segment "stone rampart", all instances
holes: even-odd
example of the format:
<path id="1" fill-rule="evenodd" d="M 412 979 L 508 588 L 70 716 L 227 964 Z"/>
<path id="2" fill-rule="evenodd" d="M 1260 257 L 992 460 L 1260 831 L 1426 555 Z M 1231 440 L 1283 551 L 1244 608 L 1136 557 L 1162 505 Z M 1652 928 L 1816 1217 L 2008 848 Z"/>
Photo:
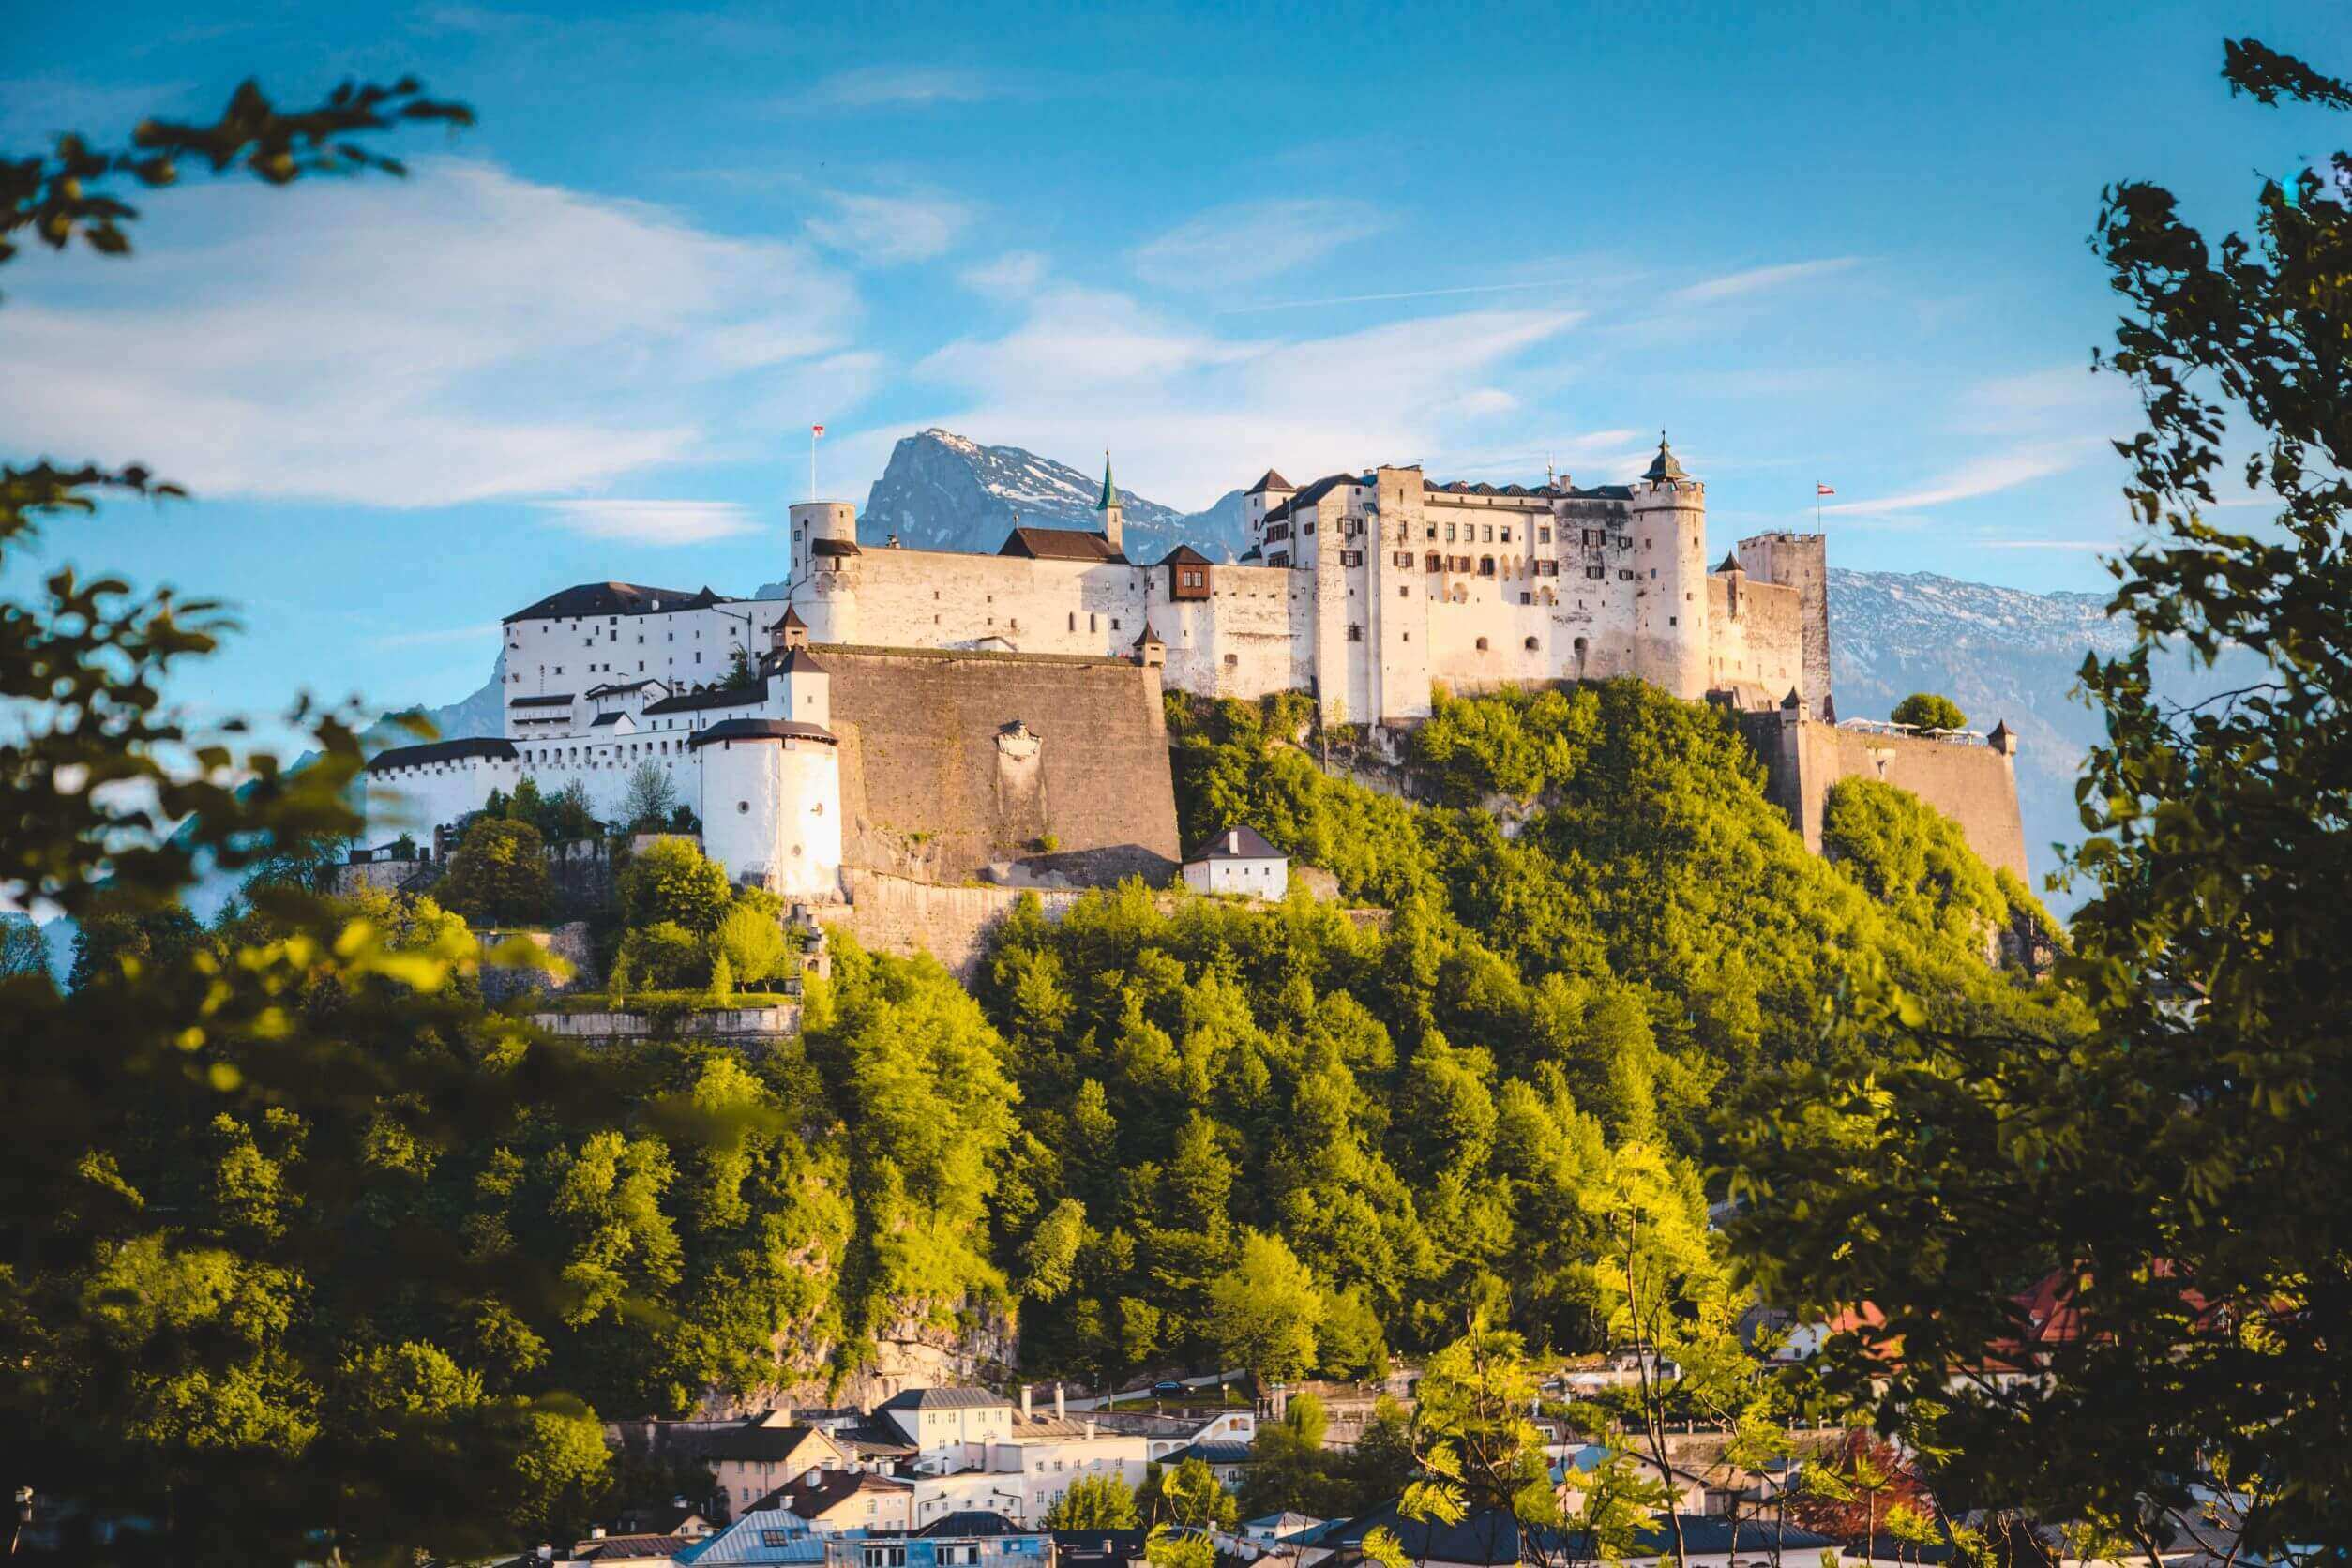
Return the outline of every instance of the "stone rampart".
<path id="1" fill-rule="evenodd" d="M 1180 851 L 1158 671 L 1122 660 L 1071 656 L 827 646 L 815 651 L 831 674 L 832 727 L 839 736 L 845 865 L 927 882 L 957 883 L 976 879 L 988 865 L 1046 854 L 1080 857 L 1100 881 L 1138 875 L 1157 884 L 1172 877 Z"/>
<path id="2" fill-rule="evenodd" d="M 776 1040 L 799 1033 L 801 1009 L 796 1003 L 763 1007 L 697 1009 L 674 1015 L 622 1011 L 535 1013 L 531 1021 L 551 1034 L 597 1042 L 641 1039 L 659 1034 L 737 1041 Z"/>
<path id="3" fill-rule="evenodd" d="M 871 951 L 909 956 L 927 951 L 967 983 L 975 974 L 989 934 L 1024 896 L 1035 896 L 1048 918 L 1058 919 L 1083 895 L 1078 891 L 988 886 L 948 886 L 852 867 L 843 874 L 852 902 L 847 908 L 828 912 L 840 921 L 860 945 Z"/>
<path id="4" fill-rule="evenodd" d="M 1741 730 L 1767 767 L 1769 796 L 1787 812 L 1813 852 L 1820 852 L 1825 799 L 1832 785 L 1846 777 L 1877 778 L 1906 790 L 1956 823 L 1977 855 L 1991 867 L 2006 868 L 2031 882 L 2011 754 L 1973 738 L 1937 738 L 1874 729 L 1847 728 L 1783 712 L 1737 714 Z"/>

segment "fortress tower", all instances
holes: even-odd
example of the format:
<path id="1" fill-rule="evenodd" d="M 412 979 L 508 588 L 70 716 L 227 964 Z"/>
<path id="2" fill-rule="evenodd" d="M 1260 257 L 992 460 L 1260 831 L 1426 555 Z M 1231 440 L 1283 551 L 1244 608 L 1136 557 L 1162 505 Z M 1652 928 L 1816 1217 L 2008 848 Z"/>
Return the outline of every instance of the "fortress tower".
<path id="1" fill-rule="evenodd" d="M 1096 509 L 1102 514 L 1104 537 L 1114 554 L 1123 550 L 1123 505 L 1113 480 L 1109 454 L 1106 450 L 1106 464 L 1102 489 Z"/>
<path id="2" fill-rule="evenodd" d="M 1816 715 L 1826 713 L 1832 692 L 1825 537 L 1822 534 L 1771 533 L 1740 540 L 1737 547 L 1738 565 L 1750 579 L 1794 588 L 1799 594 L 1802 656 L 1802 675 L 1798 690 Z"/>
<path id="3" fill-rule="evenodd" d="M 759 883 L 789 898 L 821 901 L 837 897 L 843 849 L 837 740 L 828 729 L 802 720 L 746 717 L 726 719 L 695 732 L 689 743 L 700 764 L 704 851 L 742 880 Z"/>
<path id="4" fill-rule="evenodd" d="M 1709 686 L 1709 590 L 1706 562 L 1704 486 L 1683 471 L 1662 434 L 1660 446 L 1646 473 L 1631 486 L 1632 535 L 1636 596 L 1632 673 L 1688 701 L 1703 698 Z"/>
<path id="5" fill-rule="evenodd" d="M 860 555 L 854 505 L 846 502 L 805 502 L 791 505 L 792 550 L 789 595 L 815 641 L 852 644 L 859 641 L 856 596 L 842 568 L 844 562 Z"/>

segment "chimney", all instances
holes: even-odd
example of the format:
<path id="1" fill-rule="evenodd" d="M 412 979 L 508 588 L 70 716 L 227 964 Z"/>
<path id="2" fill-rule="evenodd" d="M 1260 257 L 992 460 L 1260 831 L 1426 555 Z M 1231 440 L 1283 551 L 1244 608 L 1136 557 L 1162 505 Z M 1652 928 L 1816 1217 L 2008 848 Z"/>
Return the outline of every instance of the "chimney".
<path id="1" fill-rule="evenodd" d="M 606 1538 L 606 1527 L 599 1525 L 591 1526 L 590 1536 L 591 1540 L 602 1540 Z"/>
<path id="2" fill-rule="evenodd" d="M 1062 1421 L 1066 1419 L 1063 1385 L 1058 1381 L 1055 1388 L 1055 1420 Z"/>
<path id="3" fill-rule="evenodd" d="M 1025 1423 L 1033 1420 L 1033 1398 L 1031 1386 L 1025 1383 L 1020 1387 L 1020 1411 L 1022 1419 Z"/>
<path id="4" fill-rule="evenodd" d="M 1096 1437 L 1096 1422 L 1093 1417 L 1089 1417 L 1084 1424 L 1084 1436 L 1091 1440 Z"/>

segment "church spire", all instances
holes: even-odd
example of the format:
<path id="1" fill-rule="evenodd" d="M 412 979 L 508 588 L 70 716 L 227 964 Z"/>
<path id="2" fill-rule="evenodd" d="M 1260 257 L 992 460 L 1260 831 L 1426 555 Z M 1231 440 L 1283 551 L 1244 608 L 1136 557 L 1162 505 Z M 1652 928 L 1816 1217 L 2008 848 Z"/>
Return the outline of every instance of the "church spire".
<path id="1" fill-rule="evenodd" d="M 1103 534 L 1114 551 L 1123 548 L 1123 505 L 1113 478 L 1109 453 L 1106 450 L 1103 488 L 1095 508 L 1102 513 L 1104 520 Z"/>

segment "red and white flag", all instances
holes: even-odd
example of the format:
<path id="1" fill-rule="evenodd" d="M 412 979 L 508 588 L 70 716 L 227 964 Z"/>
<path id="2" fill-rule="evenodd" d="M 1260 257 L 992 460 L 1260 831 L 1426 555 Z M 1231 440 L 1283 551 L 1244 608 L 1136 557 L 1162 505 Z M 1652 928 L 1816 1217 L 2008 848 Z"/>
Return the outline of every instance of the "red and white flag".
<path id="1" fill-rule="evenodd" d="M 1832 495 L 1836 492 L 1833 488 L 1824 483 L 1817 482 L 1817 496 L 1828 496 Z"/>
<path id="2" fill-rule="evenodd" d="M 822 424 L 814 424 L 812 428 L 812 437 L 821 438 L 824 433 L 825 427 Z"/>

